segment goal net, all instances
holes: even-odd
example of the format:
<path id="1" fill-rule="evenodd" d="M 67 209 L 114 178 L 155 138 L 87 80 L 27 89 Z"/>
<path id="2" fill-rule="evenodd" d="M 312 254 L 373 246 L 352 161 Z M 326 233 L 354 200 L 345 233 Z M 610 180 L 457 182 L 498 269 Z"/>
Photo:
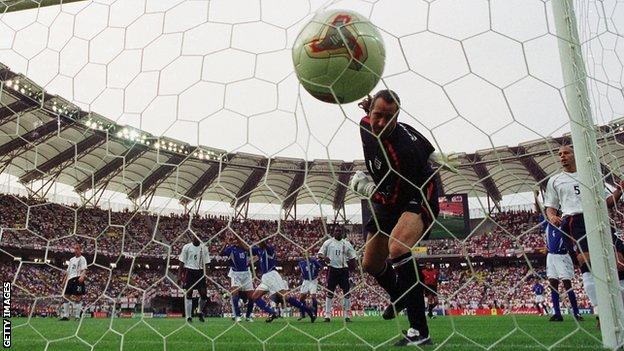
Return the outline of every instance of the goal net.
<path id="1" fill-rule="evenodd" d="M 385 69 L 377 88 L 395 90 L 401 98 L 399 121 L 411 125 L 428 139 L 442 156 L 436 162 L 441 212 L 427 237 L 409 248 L 420 265 L 435 267 L 437 291 L 424 287 L 430 309 L 429 330 L 436 349 L 595 349 L 622 346 L 622 291 L 617 270 L 624 267 L 620 250 L 610 236 L 622 238 L 622 204 L 617 201 L 607 209 L 602 187 L 618 199 L 624 153 L 624 3 L 619 0 L 415 0 L 344 1 L 120 0 L 61 1 L 3 0 L 0 9 L 0 274 L 11 290 L 10 317 L 13 347 L 43 349 L 190 349 L 198 346 L 216 349 L 384 349 L 402 337 L 409 324 L 404 313 L 389 322 L 381 318 L 390 298 L 361 264 L 367 243 L 365 223 L 379 221 L 368 200 L 348 189 L 349 178 L 357 171 L 366 171 L 360 138 L 360 120 L 365 114 L 356 104 L 334 105 L 315 100 L 300 85 L 292 67 L 291 48 L 301 28 L 319 11 L 348 8 L 369 18 L 382 35 L 386 52 Z M 586 157 L 577 161 L 586 216 L 587 234 L 569 241 L 574 270 L 570 291 L 553 287 L 546 277 L 545 196 L 549 179 L 563 171 L 559 147 L 572 144 Z M 238 244 L 250 257 L 253 289 L 264 283 L 253 249 L 265 241 L 275 248 L 277 267 L 290 296 L 316 311 L 319 319 L 314 323 L 298 320 L 302 311 L 267 295 L 261 298 L 284 317 L 269 324 L 257 322 L 269 315 L 256 306 L 252 309 L 256 323 L 244 321 L 248 302 L 233 281 L 225 246 Z M 329 268 L 321 268 L 315 302 L 311 293 L 301 298 L 300 262 L 316 256 L 324 242 L 339 232 L 355 249 L 355 264 L 348 265 L 349 290 L 328 291 Z M 192 314 L 204 313 L 208 321 L 187 323 L 179 254 L 196 237 L 211 254 L 204 271 L 208 300 L 205 307 L 194 290 Z M 87 261 L 86 293 L 77 304 L 64 297 L 66 271 L 77 243 Z M 589 239 L 592 257 L 601 257 L 582 269 L 583 239 Z M 563 323 L 551 322 L 554 291 L 558 292 Z M 575 319 L 570 292 L 574 292 L 579 314 Z M 56 322 L 67 313 L 78 321 Z M 578 113 L 590 121 L 584 125 L 575 118 Z"/>

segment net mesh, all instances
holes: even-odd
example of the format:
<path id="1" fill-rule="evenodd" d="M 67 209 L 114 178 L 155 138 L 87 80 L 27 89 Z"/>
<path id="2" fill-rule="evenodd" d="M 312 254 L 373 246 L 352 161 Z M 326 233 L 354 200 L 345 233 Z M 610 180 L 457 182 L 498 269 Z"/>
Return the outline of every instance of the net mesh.
<path id="1" fill-rule="evenodd" d="M 2 103 L 0 146 L 5 195 L 0 195 L 0 237 L 3 280 L 13 282 L 13 310 L 26 318 L 15 319 L 15 343 L 32 341 L 37 348 L 115 349 L 120 348 L 191 348 L 200 341 L 215 349 L 236 345 L 245 348 L 386 348 L 407 325 L 403 318 L 388 323 L 386 329 L 372 331 L 363 320 L 377 319 L 389 298 L 360 267 L 350 273 L 353 316 L 368 316 L 349 325 L 341 317 L 341 289 L 335 295 L 331 326 L 305 325 L 290 317 L 267 328 L 230 321 L 232 288 L 221 248 L 239 238 L 251 247 L 267 237 L 276 248 L 282 274 L 292 294 L 297 295 L 300 278 L 293 268 L 298 258 L 316 254 L 322 243 L 336 230 L 344 232 L 357 251 L 360 264 L 365 244 L 357 209 L 334 225 L 323 219 L 293 220 L 242 219 L 248 197 L 269 205 L 252 207 L 246 217 L 282 216 L 293 195 L 309 205 L 307 215 L 326 216 L 329 204 L 361 163 L 344 170 L 327 160 L 361 159 L 358 124 L 361 113 L 354 104 L 341 106 L 319 103 L 299 87 L 291 63 L 290 49 L 299 30 L 319 9 L 350 8 L 369 17 L 382 33 L 388 57 L 380 86 L 397 90 L 403 103 L 400 118 L 426 135 L 442 153 L 457 152 L 458 173 L 440 171 L 445 193 L 468 193 L 473 208 L 470 235 L 464 235 L 439 218 L 443 235 L 416 244 L 424 262 L 435 261 L 440 268 L 439 307 L 448 314 L 510 314 L 509 319 L 480 321 L 480 331 L 460 316 L 451 315 L 432 322 L 432 335 L 439 348 L 600 348 L 600 335 L 585 322 L 567 323 L 550 335 L 541 333 L 546 321 L 525 318 L 519 313 L 536 313 L 532 286 L 544 276 L 544 242 L 530 192 L 545 186 L 548 177 L 560 171 L 556 156 L 559 145 L 569 142 L 569 121 L 550 1 L 505 0 L 495 1 L 247 1 L 233 5 L 231 1 L 180 1 L 98 0 L 11 12 L 21 1 L 0 1 L 6 12 L 0 15 L 0 62 L 29 79 L 3 79 L 0 92 Z M 598 145 L 606 183 L 616 184 L 620 181 L 621 131 L 619 120 L 624 110 L 623 0 L 575 1 L 594 119 L 600 127 Z M 214 259 L 206 272 L 209 300 L 206 313 L 225 318 L 202 325 L 185 323 L 183 317 L 164 322 L 151 316 L 181 316 L 183 289 L 179 287 L 177 254 L 195 236 L 205 243 Z M 55 316 L 63 301 L 63 279 L 74 243 L 80 243 L 88 261 L 87 288 L 79 324 L 49 327 L 39 315 Z M 102 140 L 63 127 L 67 116 L 94 129 L 107 127 L 106 119 L 77 110 L 97 113 L 121 125 Z M 41 102 L 42 106 L 22 106 L 11 100 L 22 86 L 56 95 L 54 102 Z M 187 189 L 200 179 L 210 185 L 197 193 L 215 204 L 188 197 Z M 583 311 L 592 307 L 577 277 L 572 284 Z M 183 166 L 197 160 L 210 160 L 213 171 L 189 171 Z M 322 273 L 319 284 L 319 314 L 324 309 L 326 276 Z M 289 168 L 305 170 L 284 180 L 270 172 Z M 115 159 L 118 171 L 99 178 L 98 172 Z M 609 214 L 613 224 L 621 228 L 622 212 L 617 208 Z M 130 210 L 118 210 L 114 203 L 125 201 L 127 194 L 133 202 Z M 169 213 L 181 200 L 191 212 L 184 214 Z M 60 165 L 45 166 L 50 159 L 71 151 Z M 79 194 L 57 191 L 64 183 L 83 190 Z M 151 189 L 168 199 L 152 206 Z M 147 149 L 163 150 L 154 158 L 144 157 Z M 106 317 L 106 323 L 96 325 L 89 315 Z M 260 274 L 254 273 L 253 286 L 260 284 Z M 259 156 L 236 159 L 235 153 Z M 343 188 L 352 203 L 357 196 Z M 299 311 L 285 309 L 295 317 Z"/>

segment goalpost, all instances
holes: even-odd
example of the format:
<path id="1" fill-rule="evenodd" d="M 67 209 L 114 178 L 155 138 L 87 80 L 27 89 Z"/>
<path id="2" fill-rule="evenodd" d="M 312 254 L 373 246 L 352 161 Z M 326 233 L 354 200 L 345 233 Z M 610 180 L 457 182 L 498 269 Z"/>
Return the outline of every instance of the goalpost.
<path id="1" fill-rule="evenodd" d="M 572 0 L 554 0 L 552 3 L 560 55 L 565 87 L 565 96 L 570 119 L 571 134 L 577 162 L 577 169 L 581 183 L 586 188 L 582 200 L 584 217 L 591 260 L 591 268 L 596 284 L 603 346 L 615 350 L 624 344 L 624 312 L 615 256 L 611 236 L 611 230 L 606 203 L 604 199 L 605 189 L 597 151 L 595 125 L 592 116 L 591 106 L 587 91 L 586 70 L 578 32 L 578 25 Z"/>

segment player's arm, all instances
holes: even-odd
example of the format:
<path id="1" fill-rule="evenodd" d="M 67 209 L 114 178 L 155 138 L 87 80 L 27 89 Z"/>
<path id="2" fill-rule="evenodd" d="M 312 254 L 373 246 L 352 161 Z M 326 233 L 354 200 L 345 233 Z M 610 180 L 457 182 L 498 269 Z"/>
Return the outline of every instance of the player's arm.
<path id="1" fill-rule="evenodd" d="M 542 213 L 542 208 L 541 203 L 539 199 L 540 192 L 539 189 L 534 189 L 533 193 L 534 197 L 534 201 L 535 211 L 538 213 Z"/>
<path id="2" fill-rule="evenodd" d="M 326 240 L 323 244 L 319 250 L 319 251 L 317 254 L 317 258 L 321 261 L 327 265 L 329 262 L 330 261 L 328 257 L 327 256 L 327 249 L 329 244 L 329 240 Z"/>
<path id="3" fill-rule="evenodd" d="M 83 256 L 82 259 L 80 261 L 78 275 L 79 273 L 79 277 L 78 281 L 81 283 L 83 283 L 85 281 L 86 277 L 86 273 L 87 269 L 86 260 Z"/>
<path id="4" fill-rule="evenodd" d="M 349 269 L 354 271 L 357 267 L 357 254 L 351 243 L 347 241 L 348 248 L 347 249 L 347 257 L 348 261 L 347 261 Z"/>
<path id="5" fill-rule="evenodd" d="M 185 271 L 185 264 L 187 256 L 187 253 L 188 249 L 186 245 L 184 246 L 183 247 L 178 259 L 180 263 L 179 265 L 178 278 L 178 282 L 180 283 L 182 282 Z"/>
<path id="6" fill-rule="evenodd" d="M 551 177 L 548 181 L 546 188 L 544 199 L 544 205 L 546 208 L 546 215 L 549 222 L 558 227 L 561 225 L 561 217 L 558 216 L 558 210 L 560 205 L 559 201 L 559 197 L 554 187 L 554 177 Z"/>

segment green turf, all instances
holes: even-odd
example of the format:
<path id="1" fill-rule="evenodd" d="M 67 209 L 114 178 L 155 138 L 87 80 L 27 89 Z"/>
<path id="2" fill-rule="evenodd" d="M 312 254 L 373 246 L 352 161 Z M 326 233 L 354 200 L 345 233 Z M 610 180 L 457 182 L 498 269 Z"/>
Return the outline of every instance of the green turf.
<path id="1" fill-rule="evenodd" d="M 430 239 L 449 238 L 453 238 L 453 236 L 449 234 L 449 232 L 454 234 L 456 238 L 464 238 L 466 235 L 464 217 L 457 217 L 449 216 L 445 218 L 440 215 L 437 219 L 437 221 L 431 230 Z M 442 224 L 446 229 L 445 231 L 441 226 Z"/>
<path id="2" fill-rule="evenodd" d="M 69 351 L 80 350 L 99 350 L 214 350 L 238 350 L 264 350 L 292 350 L 300 351 L 315 350 L 343 350 L 392 349 L 391 345 L 407 322 L 402 318 L 392 321 L 384 321 L 379 317 L 355 318 L 353 323 L 346 325 L 341 319 L 335 319 L 330 323 L 303 321 L 299 322 L 292 318 L 281 319 L 267 325 L 261 318 L 252 323 L 234 323 L 228 318 L 210 318 L 203 325 L 196 321 L 191 325 L 186 325 L 183 319 L 121 319 L 107 320 L 87 318 L 82 321 L 61 322 L 51 318 L 13 319 L 13 350 L 43 350 L 48 345 L 47 350 Z M 431 336 L 436 344 L 425 349 L 456 350 L 481 350 L 488 347 L 498 350 L 519 350 L 542 349 L 553 346 L 554 350 L 597 350 L 601 348 L 599 331 L 595 328 L 595 318 L 588 317 L 585 322 L 577 323 L 567 316 L 563 323 L 548 322 L 545 317 L 529 316 L 488 316 L 452 317 L 446 316 L 430 321 Z"/>

